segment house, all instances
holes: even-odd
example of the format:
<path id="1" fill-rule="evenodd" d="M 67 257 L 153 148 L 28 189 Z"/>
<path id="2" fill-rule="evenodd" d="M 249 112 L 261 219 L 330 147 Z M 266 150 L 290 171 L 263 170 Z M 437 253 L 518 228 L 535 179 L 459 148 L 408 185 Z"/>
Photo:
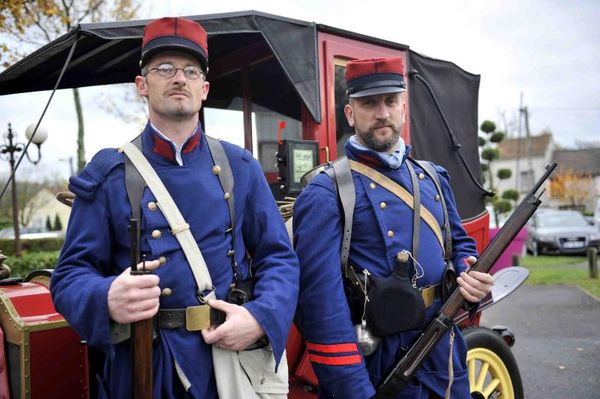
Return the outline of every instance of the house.
<path id="1" fill-rule="evenodd" d="M 558 168 L 557 173 L 566 172 L 570 171 L 578 175 L 591 177 L 587 187 L 581 189 L 587 193 L 585 203 L 585 210 L 593 212 L 597 202 L 600 197 L 600 148 L 587 148 L 585 149 L 560 149 L 553 152 L 552 160 L 558 163 Z"/>
<path id="2" fill-rule="evenodd" d="M 71 208 L 59 202 L 56 198 L 55 190 L 51 190 L 45 188 L 41 190 L 30 199 L 25 206 L 31 208 L 31 216 L 28 225 L 25 227 L 40 228 L 45 229 L 48 217 L 53 225 L 58 214 L 61 224 L 61 229 L 63 232 L 66 230 Z"/>
<path id="3" fill-rule="evenodd" d="M 506 138 L 498 144 L 497 148 L 499 151 L 499 159 L 493 161 L 491 167 L 494 178 L 494 184 L 498 193 L 502 193 L 508 189 L 515 189 L 522 194 L 526 193 L 532 188 L 535 181 L 541 177 L 545 170 L 545 166 L 552 161 L 552 155 L 555 147 L 553 141 L 551 133 L 547 132 L 540 135 L 527 138 Z M 496 176 L 499 169 L 510 169 L 512 173 L 511 177 L 507 179 L 499 180 Z"/>

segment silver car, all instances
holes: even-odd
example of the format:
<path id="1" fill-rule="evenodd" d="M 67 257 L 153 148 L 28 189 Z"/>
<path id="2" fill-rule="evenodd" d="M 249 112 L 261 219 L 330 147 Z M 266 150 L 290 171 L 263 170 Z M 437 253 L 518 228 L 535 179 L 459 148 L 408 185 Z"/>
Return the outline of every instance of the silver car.
<path id="1" fill-rule="evenodd" d="M 579 212 L 570 210 L 559 210 L 539 209 L 530 220 L 528 224 L 528 236 L 526 242 L 526 247 L 528 252 L 534 255 L 546 253 L 563 254 L 585 253 L 589 247 L 595 247 L 600 249 L 600 233 L 595 227 L 590 225 Z"/>

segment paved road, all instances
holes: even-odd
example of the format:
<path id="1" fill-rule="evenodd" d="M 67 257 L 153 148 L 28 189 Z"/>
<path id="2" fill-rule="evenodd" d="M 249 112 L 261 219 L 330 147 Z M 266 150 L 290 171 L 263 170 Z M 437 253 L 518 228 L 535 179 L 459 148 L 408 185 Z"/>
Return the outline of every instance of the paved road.
<path id="1" fill-rule="evenodd" d="M 486 326 L 501 325 L 509 326 L 517 338 L 513 350 L 521 372 L 526 399 L 566 398 L 571 399 L 600 399 L 600 302 L 575 287 L 563 286 L 522 286 L 516 292 L 491 308 L 483 312 L 481 324 Z"/>

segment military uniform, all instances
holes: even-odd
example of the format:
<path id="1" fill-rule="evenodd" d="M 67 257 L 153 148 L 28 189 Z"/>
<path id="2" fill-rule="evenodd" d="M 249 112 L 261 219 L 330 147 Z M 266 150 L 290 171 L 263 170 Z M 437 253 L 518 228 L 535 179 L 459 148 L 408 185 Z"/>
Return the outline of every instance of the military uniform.
<path id="1" fill-rule="evenodd" d="M 314 178 L 297 199 L 294 209 L 294 241 L 301 267 L 298 324 L 304 335 L 312 364 L 319 379 L 320 398 L 370 398 L 376 393 L 374 389 L 402 353 L 403 349 L 407 349 L 419 334 L 418 330 L 384 336 L 377 350 L 367 358 L 361 355 L 344 292 L 340 262 L 340 251 L 344 222 L 333 181 L 327 174 L 321 173 Z M 356 193 L 349 263 L 380 277 L 390 276 L 395 266 L 397 254 L 405 249 L 413 253 L 413 210 L 393 194 L 365 176 L 353 171 L 352 175 Z M 431 392 L 443 397 L 449 381 L 449 335 L 447 334 L 417 372 L 414 385 L 407 385 L 398 398 L 427 398 Z M 442 167 L 436 166 L 448 210 L 453 250 L 452 257 L 458 274 L 465 269 L 465 258 L 476 255 L 475 243 L 463 229 L 449 184 L 447 172 Z M 420 220 L 419 261 L 424 275 L 416 281 L 422 287 L 440 283 L 445 264 L 441 245 L 430 227 Z M 394 169 L 379 161 L 379 155 L 370 149 L 359 150 L 348 142 L 345 147 L 348 158 L 372 167 L 413 193 L 413 188 L 407 167 L 406 152 L 399 168 Z M 452 398 L 470 398 L 467 371 L 465 361 L 467 348 L 459 330 L 455 327 L 456 335 L 453 346 L 453 373 Z M 444 219 L 442 205 L 433 181 L 419 167 L 415 167 L 421 195 L 421 204 L 431 212 L 442 228 Z M 426 311 L 427 322 L 440 310 L 441 301 L 438 297 Z"/>
<path id="2" fill-rule="evenodd" d="M 88 343 L 103 350 L 107 357 L 100 389 L 106 391 L 100 396 L 115 398 L 131 398 L 130 347 L 128 343 L 112 344 L 107 302 L 107 293 L 112 282 L 130 263 L 130 245 L 128 227 L 131 211 L 124 180 L 124 156 L 115 149 L 104 149 L 96 155 L 79 176 L 71 178 L 70 188 L 76 195 L 63 250 L 52 278 L 51 290 L 56 308 Z M 236 225 L 235 256 L 243 277 L 248 277 L 251 263 L 255 279 L 255 300 L 244 305 L 264 330 L 278 362 L 283 353 L 297 298 L 298 264 L 276 205 L 259 164 L 248 151 L 222 141 L 233 172 Z M 185 142 L 181 150 L 182 165 L 177 164 L 173 142 L 163 139 L 148 123 L 142 135 L 143 152 L 163 182 L 189 225 L 207 264 L 218 299 L 225 299 L 232 279 L 231 258 L 227 255 L 232 247 L 229 212 L 204 135 L 200 128 Z M 154 346 L 154 398 L 173 398 L 182 397 L 175 366 L 175 361 L 191 385 L 186 396 L 205 399 L 217 397 L 212 365 L 211 348 L 204 342 L 200 331 L 188 332 L 185 328 L 167 329 L 160 328 Z M 160 308 L 180 309 L 199 304 L 195 280 L 181 248 L 151 192 L 146 187 L 141 202 L 141 250 L 148 260 L 159 259 L 163 264 L 155 272 L 160 278 Z"/>

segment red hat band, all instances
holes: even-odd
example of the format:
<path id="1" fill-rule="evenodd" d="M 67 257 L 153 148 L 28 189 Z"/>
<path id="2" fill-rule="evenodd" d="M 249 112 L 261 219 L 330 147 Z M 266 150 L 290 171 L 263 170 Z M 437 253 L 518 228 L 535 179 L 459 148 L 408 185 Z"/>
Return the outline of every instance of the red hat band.
<path id="1" fill-rule="evenodd" d="M 402 58 L 397 57 L 391 58 L 379 58 L 348 61 L 346 70 L 347 92 L 350 97 L 360 97 L 388 93 L 401 92 L 406 90 L 406 84 L 404 78 L 404 67 Z"/>
<path id="2" fill-rule="evenodd" d="M 208 56 L 207 35 L 202 26 L 194 21 L 185 18 L 171 17 L 165 17 L 151 22 L 145 27 L 144 32 L 142 45 L 141 66 L 146 65 L 150 58 L 160 51 L 171 50 L 177 50 L 187 52 L 197 58 L 206 71 L 208 64 Z"/>

